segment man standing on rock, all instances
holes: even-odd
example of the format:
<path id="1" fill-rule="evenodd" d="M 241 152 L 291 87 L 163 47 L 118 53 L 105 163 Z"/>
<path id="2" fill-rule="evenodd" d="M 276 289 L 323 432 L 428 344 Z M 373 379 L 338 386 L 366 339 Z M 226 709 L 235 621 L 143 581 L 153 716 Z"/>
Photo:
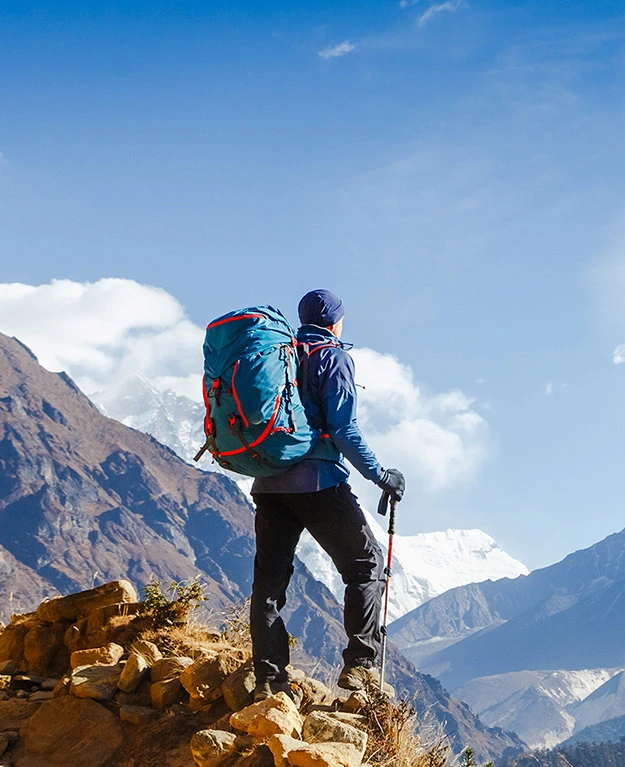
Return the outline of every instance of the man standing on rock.
<path id="1" fill-rule="evenodd" d="M 405 486 L 404 476 L 396 469 L 383 469 L 361 434 L 356 417 L 356 392 L 353 361 L 347 351 L 350 347 L 340 342 L 344 313 L 343 302 L 327 289 L 308 292 L 301 300 L 298 308 L 301 325 L 297 335 L 300 365 L 299 376 L 300 393 L 309 422 L 321 436 L 306 458 L 277 476 L 256 478 L 252 490 L 256 511 L 256 551 L 251 609 L 251 630 L 256 681 L 255 701 L 261 700 L 280 691 L 289 692 L 286 668 L 289 662 L 288 634 L 280 613 L 286 602 L 286 591 L 292 573 L 295 550 L 302 532 L 306 528 L 333 561 L 345 584 L 344 623 L 349 643 L 343 653 L 344 665 L 337 684 L 348 691 L 362 688 L 366 680 L 379 684 L 379 673 L 374 665 L 380 646 L 380 609 L 384 586 L 384 564 L 382 552 L 347 481 L 349 474 L 344 457 L 367 479 L 373 481 L 396 501 L 401 500 Z"/>

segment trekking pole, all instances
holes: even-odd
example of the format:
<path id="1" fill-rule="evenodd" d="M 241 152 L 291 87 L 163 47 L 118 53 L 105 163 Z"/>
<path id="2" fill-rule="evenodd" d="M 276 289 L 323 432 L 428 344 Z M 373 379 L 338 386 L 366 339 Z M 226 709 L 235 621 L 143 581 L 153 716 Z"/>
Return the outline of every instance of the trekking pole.
<path id="1" fill-rule="evenodd" d="M 393 539 L 395 531 L 395 514 L 397 501 L 392 500 L 390 506 L 389 529 L 388 528 L 389 538 L 387 564 L 384 571 L 385 575 L 385 593 L 383 619 L 381 630 L 382 639 L 381 644 L 380 690 L 382 694 L 384 691 L 384 685 L 387 631 L 387 626 L 389 595 L 389 590 L 391 574 L 393 543 Z M 385 493 L 380 503 L 380 507 L 385 509 L 388 502 L 388 494 Z"/>

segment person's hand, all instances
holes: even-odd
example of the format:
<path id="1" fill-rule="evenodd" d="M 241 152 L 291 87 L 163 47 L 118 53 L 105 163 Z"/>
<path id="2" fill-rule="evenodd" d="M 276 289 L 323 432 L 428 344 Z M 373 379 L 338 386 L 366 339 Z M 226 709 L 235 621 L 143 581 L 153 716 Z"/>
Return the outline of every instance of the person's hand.
<path id="1" fill-rule="evenodd" d="M 401 501 L 402 498 L 405 491 L 405 479 L 402 473 L 396 469 L 386 469 L 380 479 L 376 484 L 386 492 L 393 501 Z"/>

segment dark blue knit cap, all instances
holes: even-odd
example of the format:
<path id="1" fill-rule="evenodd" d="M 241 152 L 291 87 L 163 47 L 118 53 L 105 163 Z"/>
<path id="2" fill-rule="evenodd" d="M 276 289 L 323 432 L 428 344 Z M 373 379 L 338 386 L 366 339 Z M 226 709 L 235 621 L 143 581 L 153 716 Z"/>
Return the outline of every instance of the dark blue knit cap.
<path id="1" fill-rule="evenodd" d="M 322 289 L 310 291 L 299 301 L 298 311 L 301 324 L 312 324 L 324 327 L 328 327 L 337 323 L 344 316 L 345 312 L 342 301 L 331 291 Z"/>

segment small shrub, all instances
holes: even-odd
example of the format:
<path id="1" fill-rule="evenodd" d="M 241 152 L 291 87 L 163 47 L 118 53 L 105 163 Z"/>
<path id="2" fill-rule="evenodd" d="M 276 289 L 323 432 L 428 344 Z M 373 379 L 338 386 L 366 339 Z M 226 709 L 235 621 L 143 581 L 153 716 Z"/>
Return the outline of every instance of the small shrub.
<path id="1" fill-rule="evenodd" d="M 160 581 L 152 579 L 148 584 L 143 587 L 144 597 L 141 610 L 141 615 L 148 619 L 154 629 L 185 626 L 192 611 L 198 608 L 201 603 L 205 601 L 204 587 L 196 578 L 188 583 L 172 581 L 163 593 Z"/>
<path id="2" fill-rule="evenodd" d="M 415 732 L 416 713 L 413 707 L 405 700 L 394 702 L 373 684 L 366 684 L 365 689 L 367 702 L 362 712 L 366 718 L 366 730 L 368 734 L 368 742 L 364 760 L 374 767 L 450 767 L 453 757 L 451 750 L 444 740 L 444 735 L 439 732 L 432 743 L 425 745 Z"/>

